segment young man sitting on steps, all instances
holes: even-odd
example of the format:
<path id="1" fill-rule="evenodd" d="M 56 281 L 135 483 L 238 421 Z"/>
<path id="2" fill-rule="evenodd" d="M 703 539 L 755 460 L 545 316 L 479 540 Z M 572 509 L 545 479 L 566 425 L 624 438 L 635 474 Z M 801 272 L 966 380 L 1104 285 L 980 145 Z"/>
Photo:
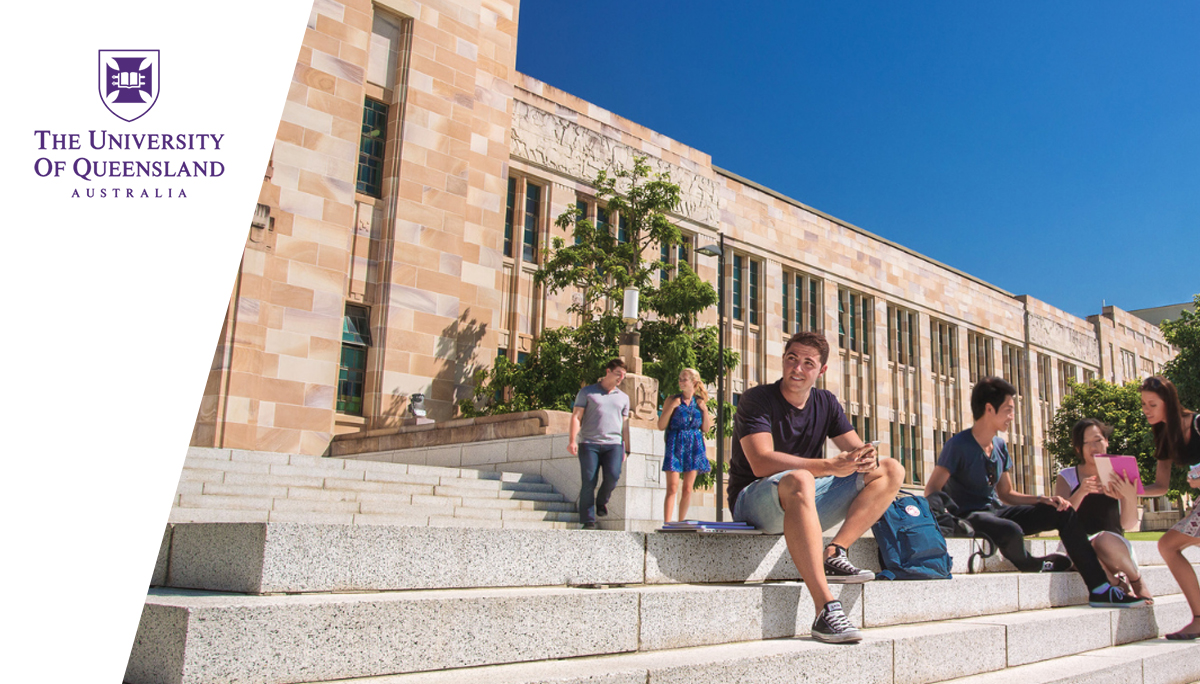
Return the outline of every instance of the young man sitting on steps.
<path id="1" fill-rule="evenodd" d="M 972 390 L 971 403 L 974 424 L 947 441 L 925 488 L 925 496 L 944 490 L 975 530 L 991 539 L 1004 556 L 1022 572 L 1062 571 L 1069 569 L 1072 560 L 1089 588 L 1089 605 L 1096 607 L 1129 607 L 1142 605 L 1145 600 L 1126 595 L 1120 588 L 1111 585 L 1070 503 L 1060 496 L 1035 496 L 1014 492 L 1009 472 L 1014 467 L 1004 440 L 996 434 L 1008 429 L 1014 418 L 1016 389 L 1002 378 L 988 377 L 980 380 Z M 1024 547 L 1024 535 L 1057 529 L 1070 558 L 1055 553 L 1041 558 L 1030 556 Z"/>
<path id="2" fill-rule="evenodd" d="M 828 583 L 860 583 L 874 578 L 873 572 L 856 568 L 847 558 L 846 549 L 875 523 L 894 499 L 904 479 L 904 468 L 892 458 L 878 462 L 873 446 L 863 444 L 833 393 L 813 387 L 827 368 L 830 345 L 819 331 L 794 334 L 784 348 L 782 379 L 773 384 L 754 387 L 741 396 L 735 416 L 728 499 L 735 520 L 749 523 L 771 534 L 784 534 L 790 555 L 812 595 L 818 615 L 810 631 L 815 640 L 840 643 L 860 641 L 861 633 L 847 619 L 839 601 L 833 599 Z M 822 532 L 842 521 L 842 527 L 822 552 Z M 842 452 L 831 458 L 824 458 L 826 439 L 831 439 Z"/>

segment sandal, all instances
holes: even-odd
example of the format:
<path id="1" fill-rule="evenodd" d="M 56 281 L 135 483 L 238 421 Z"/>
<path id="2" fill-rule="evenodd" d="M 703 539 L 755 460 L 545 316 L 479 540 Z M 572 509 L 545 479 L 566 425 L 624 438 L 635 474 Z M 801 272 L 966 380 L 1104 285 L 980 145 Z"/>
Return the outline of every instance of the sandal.
<path id="1" fill-rule="evenodd" d="M 1127 579 L 1124 581 L 1128 582 L 1130 588 L 1137 597 L 1145 599 L 1145 605 L 1153 605 L 1154 601 L 1153 598 L 1146 589 L 1142 581 L 1142 575 L 1137 578 L 1132 580 Z"/>
<path id="2" fill-rule="evenodd" d="M 1166 634 L 1165 637 L 1168 640 L 1195 640 L 1200 638 L 1200 632 L 1194 633 L 1186 633 L 1182 631 Z M 1193 617 L 1200 620 L 1200 615 L 1194 615 Z"/>

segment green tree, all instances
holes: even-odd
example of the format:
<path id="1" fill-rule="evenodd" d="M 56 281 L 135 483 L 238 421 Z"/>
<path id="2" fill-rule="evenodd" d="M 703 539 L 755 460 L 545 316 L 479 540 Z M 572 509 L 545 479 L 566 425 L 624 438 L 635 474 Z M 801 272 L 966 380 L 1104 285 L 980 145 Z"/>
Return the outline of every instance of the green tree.
<path id="1" fill-rule="evenodd" d="M 1097 378 L 1086 384 L 1070 383 L 1071 393 L 1064 398 L 1049 427 L 1043 447 L 1053 456 L 1060 467 L 1075 466 L 1081 461 L 1071 445 L 1071 429 L 1082 418 L 1095 418 L 1114 428 L 1108 447 L 1109 453 L 1136 456 L 1143 482 L 1150 483 L 1155 480 L 1156 462 L 1153 456 L 1153 437 L 1149 426 L 1141 410 L 1140 395 L 1136 381 L 1120 386 Z M 1177 500 L 1186 486 L 1182 471 L 1174 472 L 1168 496 Z"/>
<path id="2" fill-rule="evenodd" d="M 1183 311 L 1178 319 L 1163 321 L 1160 326 L 1166 340 L 1179 349 L 1178 355 L 1164 365 L 1163 374 L 1177 387 L 1182 405 L 1190 410 L 1200 410 L 1200 293 L 1194 296 L 1194 311 Z"/>
<path id="3" fill-rule="evenodd" d="M 619 215 L 623 240 L 582 215 L 575 206 L 556 218 L 556 226 L 570 231 L 571 242 L 555 236 L 533 278 L 551 294 L 573 289 L 577 294 L 567 311 L 579 317 L 579 325 L 545 331 L 524 363 L 516 364 L 500 359 L 492 370 L 477 374 L 475 399 L 459 402 L 463 415 L 494 414 L 543 408 L 569 410 L 580 385 L 595 382 L 603 373 L 603 365 L 618 354 L 619 336 L 623 328 L 620 307 L 626 287 L 639 288 L 639 311 L 643 315 L 640 352 L 646 375 L 657 378 L 662 396 L 675 392 L 678 373 L 685 367 L 695 367 L 710 384 L 716 375 L 718 354 L 716 327 L 696 325 L 699 313 L 717 303 L 716 291 L 682 262 L 669 279 L 655 283 L 655 272 L 675 270 L 661 259 L 645 260 L 644 254 L 661 254 L 660 246 L 680 244 L 682 233 L 665 215 L 679 206 L 681 190 L 666 173 L 653 175 L 644 157 L 635 158 L 633 168 L 599 173 L 594 182 L 597 201 L 605 205 L 610 216 Z M 724 362 L 727 369 L 736 367 L 739 355 L 726 348 Z"/>

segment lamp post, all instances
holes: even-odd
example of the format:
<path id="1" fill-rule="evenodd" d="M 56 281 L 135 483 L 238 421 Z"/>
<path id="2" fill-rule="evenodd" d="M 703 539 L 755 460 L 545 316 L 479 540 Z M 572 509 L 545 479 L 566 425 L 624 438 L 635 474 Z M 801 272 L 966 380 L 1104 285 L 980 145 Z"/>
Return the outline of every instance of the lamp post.
<path id="1" fill-rule="evenodd" d="M 718 265 L 718 374 L 717 440 L 716 507 L 716 521 L 723 521 L 724 499 L 723 473 L 724 469 L 724 425 L 725 371 L 724 367 L 725 289 L 725 254 L 724 237 L 723 233 L 718 236 L 718 245 L 707 245 L 697 249 L 697 253 L 718 257 Z"/>

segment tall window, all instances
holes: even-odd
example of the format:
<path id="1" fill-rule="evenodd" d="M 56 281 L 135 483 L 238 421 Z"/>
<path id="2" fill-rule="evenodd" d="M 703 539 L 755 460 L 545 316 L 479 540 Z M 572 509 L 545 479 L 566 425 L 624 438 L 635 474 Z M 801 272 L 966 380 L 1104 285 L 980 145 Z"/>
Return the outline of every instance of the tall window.
<path id="1" fill-rule="evenodd" d="M 363 415 L 363 405 L 368 348 L 371 344 L 369 320 L 369 310 L 365 307 L 346 303 L 344 315 L 338 389 L 336 408 L 338 412 L 359 416 Z"/>
<path id="2" fill-rule="evenodd" d="M 870 337 L 873 332 L 874 303 L 872 298 L 851 291 L 840 287 L 838 293 L 839 315 L 839 345 L 842 349 L 863 354 L 870 354 Z"/>
<path id="3" fill-rule="evenodd" d="M 504 255 L 510 257 L 515 257 L 516 227 L 520 225 L 521 257 L 524 262 L 532 264 L 537 262 L 538 239 L 541 231 L 542 199 L 542 186 L 530 181 L 523 177 L 510 177 L 508 183 L 508 194 L 506 204 Z"/>
<path id="4" fill-rule="evenodd" d="M 387 122 L 389 109 L 388 104 L 366 97 L 363 113 L 356 190 L 377 198 L 382 196 L 383 171 L 385 144 L 387 137 Z"/>
<path id="5" fill-rule="evenodd" d="M 670 280 L 673 273 L 678 275 L 678 265 L 682 263 L 690 264 L 689 259 L 690 247 L 694 237 L 687 233 L 681 233 L 681 243 L 674 245 L 665 242 L 660 245 L 660 261 L 669 266 L 660 270 L 660 283 Z"/>
<path id="6" fill-rule="evenodd" d="M 868 441 L 875 435 L 874 416 L 875 391 L 874 370 L 870 355 L 872 345 L 869 341 L 874 332 L 874 298 L 843 288 L 838 288 L 839 324 L 839 353 L 841 357 L 843 387 L 842 398 L 847 415 L 861 436 Z"/>
<path id="7" fill-rule="evenodd" d="M 957 340 L 957 327 L 946 322 L 931 320 L 930 327 L 931 353 L 931 366 L 934 395 L 933 453 L 935 460 L 940 454 L 942 448 L 948 439 L 961 429 L 961 401 L 958 385 L 959 380 L 958 373 L 959 362 Z"/>
<path id="8" fill-rule="evenodd" d="M 916 329 L 919 318 L 915 312 L 889 304 L 887 308 L 888 358 L 887 368 L 890 372 L 892 405 L 895 418 L 891 425 L 893 456 L 898 459 L 905 468 L 908 481 L 913 484 L 923 483 L 923 462 L 921 449 L 920 428 L 922 415 L 920 377 L 917 366 L 918 350 Z"/>
<path id="9" fill-rule="evenodd" d="M 1051 357 L 1045 354 L 1037 353 L 1038 379 L 1038 402 L 1043 433 L 1048 433 L 1052 422 L 1057 401 L 1053 391 L 1053 384 L 1054 365 Z M 1052 478 L 1055 472 L 1054 468 L 1053 457 L 1048 449 L 1042 448 L 1043 460 L 1042 464 L 1043 474 L 1043 493 L 1047 495 L 1053 495 Z"/>
<path id="10" fill-rule="evenodd" d="M 972 385 L 982 378 L 994 375 L 993 349 L 993 340 L 977 333 L 972 332 L 968 334 L 969 372 L 969 380 Z"/>
<path id="11" fill-rule="evenodd" d="M 759 272 L 760 262 L 753 259 L 748 260 L 749 271 L 748 292 L 747 305 L 749 316 L 749 323 L 752 325 L 758 325 L 758 312 Z"/>
<path id="12" fill-rule="evenodd" d="M 1125 383 L 1137 378 L 1136 355 L 1132 351 L 1121 349 L 1121 355 L 1123 378 Z"/>
<path id="13" fill-rule="evenodd" d="M 396 88 L 400 72 L 406 68 L 408 41 L 411 23 L 376 7 L 373 13 L 370 39 L 371 47 L 365 77 L 366 95 L 364 99 L 356 176 L 356 191 L 369 197 L 382 198 L 385 192 L 385 170 L 390 113 L 403 111 L 403 88 Z"/>
<path id="14" fill-rule="evenodd" d="M 1058 364 L 1059 382 L 1060 394 L 1064 397 L 1072 393 L 1071 383 L 1078 381 L 1077 368 L 1075 364 L 1065 361 L 1060 360 Z"/>
<path id="15" fill-rule="evenodd" d="M 1028 433 L 1027 422 L 1025 418 L 1028 410 L 1024 403 L 1029 398 L 1028 375 L 1026 371 L 1027 353 L 1024 348 L 1005 343 L 1002 347 L 1003 377 L 1017 389 L 1015 415 L 1009 431 L 1008 447 L 1014 463 L 1013 474 L 1014 486 L 1017 491 L 1033 491 L 1035 483 L 1032 460 L 1032 438 Z"/>
<path id="16" fill-rule="evenodd" d="M 732 315 L 734 320 L 743 320 L 742 296 L 743 290 L 743 267 L 744 257 L 734 254 L 733 259 L 732 288 Z"/>
<path id="17" fill-rule="evenodd" d="M 782 282 L 782 303 L 784 339 L 797 332 L 819 329 L 819 304 L 820 300 L 817 280 L 805 274 L 784 270 Z"/>

